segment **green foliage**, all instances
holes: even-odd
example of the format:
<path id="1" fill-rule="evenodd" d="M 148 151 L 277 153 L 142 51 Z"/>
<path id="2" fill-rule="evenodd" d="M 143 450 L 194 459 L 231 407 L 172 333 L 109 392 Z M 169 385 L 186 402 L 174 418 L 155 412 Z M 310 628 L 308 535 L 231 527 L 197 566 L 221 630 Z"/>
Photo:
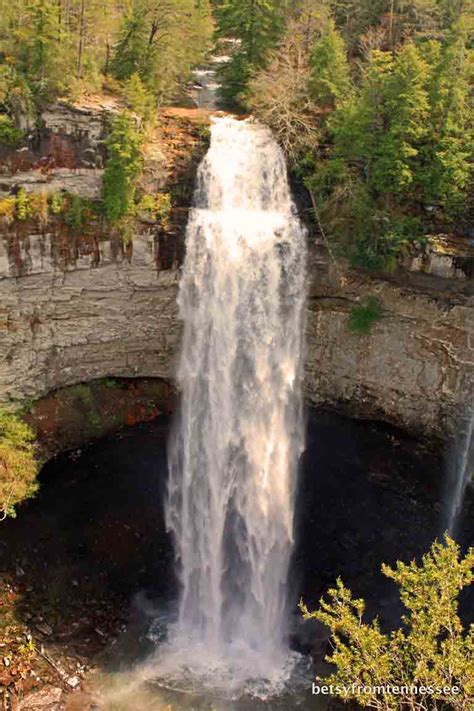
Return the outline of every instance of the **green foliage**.
<path id="1" fill-rule="evenodd" d="M 84 228 L 91 215 L 90 202 L 74 194 L 69 196 L 63 207 L 64 221 L 74 230 L 78 232 Z"/>
<path id="2" fill-rule="evenodd" d="M 352 332 L 365 335 L 369 334 L 374 324 L 382 318 L 382 310 L 380 302 L 378 298 L 370 295 L 363 303 L 362 305 L 356 306 L 351 309 L 349 320 L 349 328 Z"/>
<path id="3" fill-rule="evenodd" d="M 21 140 L 23 136 L 23 132 L 19 129 L 14 126 L 12 120 L 6 115 L 0 113 L 0 145 L 14 146 L 18 144 Z"/>
<path id="4" fill-rule="evenodd" d="M 152 94 L 145 87 L 138 73 L 134 72 L 124 83 L 123 88 L 123 95 L 130 109 L 146 122 L 151 122 L 156 108 L 156 103 Z"/>
<path id="5" fill-rule="evenodd" d="M 25 221 L 30 217 L 31 213 L 29 196 L 23 188 L 20 188 L 17 194 L 16 199 L 16 219 L 20 221 Z"/>
<path id="6" fill-rule="evenodd" d="M 315 42 L 312 52 L 311 61 L 312 76 L 310 81 L 309 92 L 311 97 L 319 106 L 335 108 L 342 100 L 347 100 L 352 91 L 348 60 L 344 40 L 335 27 L 334 23 L 331 19 L 322 37 Z"/>
<path id="7" fill-rule="evenodd" d="M 0 199 L 0 218 L 8 225 L 16 220 L 25 221 L 34 218 L 42 228 L 48 224 L 52 215 L 62 218 L 66 224 L 76 231 L 83 229 L 92 216 L 96 208 L 92 202 L 77 195 L 59 192 L 49 194 L 45 192 L 34 192 L 28 193 L 21 187 L 17 194 Z"/>
<path id="8" fill-rule="evenodd" d="M 427 202 L 440 205 L 453 219 L 462 215 L 471 186 L 472 176 L 472 156 L 474 144 L 473 118 L 472 105 L 470 101 L 470 87 L 472 80 L 474 56 L 466 49 L 467 34 L 463 21 L 453 27 L 444 46 L 434 41 L 422 48 L 432 69 L 427 86 L 430 110 L 425 144 L 423 148 L 423 164 L 420 169 L 420 184 Z"/>
<path id="9" fill-rule="evenodd" d="M 119 80 L 126 81 L 135 75 L 139 77 L 147 91 L 160 101 L 171 98 L 178 90 L 183 80 L 188 78 L 193 67 L 203 60 L 209 47 L 213 28 L 209 3 L 205 0 L 197 3 L 193 0 L 132 0 L 121 24 L 119 40 L 117 44 L 112 64 L 113 73 Z"/>
<path id="10" fill-rule="evenodd" d="M 98 91 L 111 71 L 121 80 L 127 80 L 136 72 L 154 102 L 171 97 L 188 77 L 192 68 L 202 60 L 208 48 L 213 29 L 210 7 L 207 0 L 134 0 L 124 3 L 119 0 L 30 0 L 18 4 L 0 0 L 0 109 L 17 119 L 22 113 L 32 115 L 45 103 L 64 93 L 78 100 L 82 94 Z M 134 87 L 125 87 L 125 93 L 136 94 Z"/>
<path id="11" fill-rule="evenodd" d="M 263 66 L 268 58 L 269 51 L 274 48 L 284 29 L 284 16 L 285 2 L 281 0 L 226 0 L 217 10 L 220 36 L 236 38 L 240 44 L 231 61 L 223 68 L 222 77 L 224 82 L 223 97 L 230 102 L 240 100 L 250 78 L 256 69 Z"/>
<path id="12" fill-rule="evenodd" d="M 464 631 L 458 612 L 459 593 L 474 581 L 474 549 L 470 549 L 462 559 L 459 546 L 446 535 L 445 544 L 434 543 L 419 565 L 414 561 L 408 564 L 398 562 L 395 568 L 384 565 L 381 570 L 399 586 L 401 600 L 407 611 L 402 620 L 403 625 L 390 633 L 382 633 L 377 618 L 370 623 L 364 622 L 365 602 L 354 597 L 339 578 L 335 588 L 329 590 L 327 598 L 321 599 L 319 609 L 311 613 L 302 602 L 300 606 L 305 619 L 315 618 L 327 626 L 331 632 L 333 652 L 326 658 L 336 669 L 323 683 L 333 686 L 337 694 L 347 701 L 354 699 L 361 705 L 385 711 L 408 708 L 430 711 L 437 709 L 471 709 L 474 701 L 474 624 Z M 389 687 L 403 687 L 405 693 L 395 694 Z M 452 694 L 446 691 L 447 687 L 457 687 L 460 693 Z M 362 689 L 360 695 L 355 691 L 353 685 Z M 382 693 L 380 687 L 385 687 L 386 693 Z"/>
<path id="13" fill-rule="evenodd" d="M 472 186 L 473 116 L 470 98 L 474 61 L 468 40 L 473 14 L 463 3 L 452 4 L 438 0 L 412 0 L 390 3 L 385 0 L 330 0 L 319 7 L 307 0 L 300 0 L 278 13 L 282 6 L 273 4 L 277 16 L 286 26 L 275 50 L 272 46 L 280 35 L 276 31 L 255 66 L 248 62 L 248 52 L 237 52 L 235 62 L 244 61 L 241 79 L 248 87 L 242 96 L 248 109 L 271 127 L 290 160 L 292 169 L 311 191 L 320 224 L 335 251 L 353 264 L 369 270 L 392 270 L 401 256 L 432 231 L 452 231 L 455 226 L 468 226 L 474 205 Z M 246 4 L 240 3 L 237 16 L 241 18 Z"/>
<path id="14" fill-rule="evenodd" d="M 105 216 L 111 225 L 117 225 L 134 211 L 135 203 L 136 184 L 142 170 L 143 159 L 141 150 L 142 142 L 142 137 L 133 120 L 128 114 L 122 113 L 114 119 L 109 135 L 106 142 L 108 156 L 103 179 L 103 199 Z"/>
<path id="15" fill-rule="evenodd" d="M 154 195 L 145 194 L 140 200 L 137 205 L 137 209 L 138 215 L 142 214 L 148 219 L 158 222 L 163 227 L 167 227 L 172 208 L 171 197 L 170 193 L 158 193 Z"/>
<path id="16" fill-rule="evenodd" d="M 0 408 L 0 520 L 15 514 L 14 507 L 22 501 L 34 495 L 37 489 L 36 477 L 38 472 L 38 465 L 35 458 L 36 450 L 34 442 L 35 436 L 33 430 L 18 416 Z"/>
<path id="17" fill-rule="evenodd" d="M 66 202 L 66 198 L 63 192 L 56 192 L 51 195 L 50 200 L 50 209 L 52 214 L 56 215 L 60 214 L 64 210 Z"/>
<path id="18" fill-rule="evenodd" d="M 376 270 L 394 268 L 398 256 L 423 234 L 422 215 L 433 205 L 441 209 L 445 226 L 468 213 L 468 200 L 472 171 L 472 112 L 468 111 L 467 51 L 461 35 L 455 32 L 455 39 L 444 45 L 432 41 L 420 47 L 408 42 L 396 54 L 373 50 L 358 90 L 335 108 L 327 123 L 329 149 L 305 180 L 317 197 L 321 215 L 328 233 L 333 235 L 354 264 Z"/>

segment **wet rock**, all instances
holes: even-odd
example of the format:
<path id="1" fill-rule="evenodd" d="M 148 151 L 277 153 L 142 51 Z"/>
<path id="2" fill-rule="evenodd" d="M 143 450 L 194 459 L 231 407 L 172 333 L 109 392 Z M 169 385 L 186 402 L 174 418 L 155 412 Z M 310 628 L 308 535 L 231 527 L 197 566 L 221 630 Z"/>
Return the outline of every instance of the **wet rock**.
<path id="1" fill-rule="evenodd" d="M 61 688 L 55 687 L 45 687 L 39 691 L 32 692 L 19 701 L 18 706 L 17 704 L 18 711 L 29 711 L 35 709 L 43 709 L 46 711 L 59 711 L 59 706 L 63 692 Z"/>
<path id="2" fill-rule="evenodd" d="M 52 630 L 51 626 L 46 623 L 41 623 L 36 625 L 39 632 L 45 635 L 46 636 L 50 636 L 53 632 L 53 628 Z"/>

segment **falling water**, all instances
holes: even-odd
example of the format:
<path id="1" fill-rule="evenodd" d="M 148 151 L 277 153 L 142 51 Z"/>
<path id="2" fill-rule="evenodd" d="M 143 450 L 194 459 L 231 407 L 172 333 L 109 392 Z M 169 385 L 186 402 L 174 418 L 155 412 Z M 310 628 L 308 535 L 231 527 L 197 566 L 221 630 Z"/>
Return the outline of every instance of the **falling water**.
<path id="1" fill-rule="evenodd" d="M 305 295 L 305 232 L 296 215 L 289 188 L 284 157 L 269 130 L 250 119 L 243 122 L 227 117 L 213 120 L 210 148 L 200 167 L 194 207 L 190 214 L 186 240 L 187 249 L 179 296 L 180 314 L 185 326 L 178 378 L 182 391 L 180 415 L 170 446 L 170 474 L 167 522 L 174 538 L 182 588 L 178 620 L 171 634 L 170 649 L 174 650 L 181 666 L 201 674 L 207 669 L 211 675 L 227 674 L 238 682 L 258 678 L 271 679 L 280 674 L 288 659 L 285 637 L 286 580 L 293 539 L 293 507 L 297 462 L 303 447 L 302 399 L 301 394 L 303 311 Z"/>
<path id="2" fill-rule="evenodd" d="M 452 536 L 456 536 L 467 487 L 472 477 L 474 469 L 473 433 L 474 427 L 474 406 L 468 414 L 464 421 L 459 434 L 455 441 L 448 464 L 447 486 L 442 528 Z"/>

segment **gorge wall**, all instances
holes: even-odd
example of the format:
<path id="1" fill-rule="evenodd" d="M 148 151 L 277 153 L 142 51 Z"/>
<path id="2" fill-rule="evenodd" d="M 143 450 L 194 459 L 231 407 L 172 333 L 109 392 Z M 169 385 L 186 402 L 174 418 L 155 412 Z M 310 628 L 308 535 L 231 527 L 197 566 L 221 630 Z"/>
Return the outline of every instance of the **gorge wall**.
<path id="1" fill-rule="evenodd" d="M 101 377 L 156 377 L 172 380 L 180 333 L 176 304 L 179 268 L 158 269 L 156 259 L 156 237 L 146 232 L 135 236 L 132 254 L 126 255 L 109 240 L 101 241 L 98 254 L 80 254 L 67 267 L 55 263 L 52 236 L 35 234 L 22 240 L 19 253 L 24 265 L 21 274 L 13 273 L 6 248 L 0 241 L 0 389 L 3 400 L 39 397 L 56 388 Z M 452 431 L 472 395 L 473 371 L 473 298 L 468 294 L 402 285 L 348 271 L 342 286 L 322 254 L 312 263 L 307 311 L 306 388 L 307 398 L 315 404 L 341 408 L 357 416 L 379 418 L 419 431 L 442 435 Z M 369 294 L 378 296 L 384 313 L 368 335 L 353 334 L 348 327 L 349 311 Z"/>
<path id="2" fill-rule="evenodd" d="M 36 399 L 59 387 L 100 378 L 160 378 L 172 381 L 180 334 L 176 303 L 183 244 L 184 208 L 181 225 L 165 237 L 144 224 L 126 248 L 113 235 L 64 235 L 60 229 L 30 224 L 2 226 L 0 236 L 0 401 Z M 342 282 L 322 247 L 311 237 L 307 315 L 306 396 L 314 404 L 337 408 L 359 417 L 382 419 L 427 435 L 444 436 L 456 430 L 457 422 L 473 399 L 474 331 L 472 280 L 456 278 L 455 269 L 442 275 L 411 274 L 406 269 L 393 276 L 375 278 L 347 269 Z M 347 327 L 351 309 L 371 294 L 378 297 L 383 313 L 368 335 L 353 334 Z M 90 193 L 100 162 L 92 159 L 93 166 L 68 169 L 79 187 L 85 170 L 84 184 Z M 25 181 L 16 173 L 17 184 Z"/>

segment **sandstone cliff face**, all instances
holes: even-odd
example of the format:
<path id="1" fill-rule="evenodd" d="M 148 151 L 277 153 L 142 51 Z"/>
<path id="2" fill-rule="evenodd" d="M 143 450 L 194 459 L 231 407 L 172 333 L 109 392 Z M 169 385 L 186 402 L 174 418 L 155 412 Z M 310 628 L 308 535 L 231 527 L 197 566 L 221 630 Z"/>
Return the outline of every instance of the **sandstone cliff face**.
<path id="1" fill-rule="evenodd" d="M 453 281 L 426 278 L 422 283 L 411 282 L 408 274 L 402 274 L 392 280 L 377 279 L 355 272 L 345 272 L 343 285 L 324 260 L 314 264 L 308 302 L 306 370 L 306 387 L 308 398 L 316 404 L 331 404 L 360 417 L 380 418 L 419 433 L 444 436 L 454 433 L 474 401 L 474 300 L 468 284 L 461 288 Z M 377 297 L 382 308 L 382 318 L 374 324 L 369 335 L 352 334 L 348 326 L 350 311 L 368 295 Z"/>
<path id="2" fill-rule="evenodd" d="M 151 232 L 136 235 L 132 254 L 124 255 L 110 239 L 100 242 L 96 253 L 79 255 L 66 266 L 55 262 L 51 238 L 34 236 L 21 248 L 22 274 L 17 276 L 0 242 L 0 390 L 2 399 L 36 398 L 56 388 L 101 377 L 157 377 L 173 380 L 180 333 L 176 301 L 180 269 L 157 269 L 156 240 Z M 348 273 L 342 286 L 323 257 L 310 265 L 311 275 L 307 314 L 306 391 L 308 399 L 315 404 L 337 407 L 361 417 L 378 418 L 433 435 L 445 435 L 455 430 L 458 419 L 473 398 L 474 325 L 472 296 L 418 287 L 372 279 L 356 273 Z M 348 329 L 349 311 L 367 295 L 379 297 L 384 317 L 374 325 L 369 335 L 356 335 Z"/>
<path id="3" fill-rule="evenodd" d="M 176 270 L 157 271 L 156 266 L 153 235 L 144 233 L 135 238 L 132 258 L 118 251 L 112 240 L 101 241 L 98 253 L 80 255 L 66 267 L 58 266 L 51 254 L 52 236 L 30 236 L 28 247 L 22 245 L 20 257 L 25 265 L 22 276 L 14 276 L 4 245 L 0 244 L 0 387 L 1 399 L 35 398 L 57 387 L 107 376 L 124 377 L 143 376 L 172 377 L 174 355 L 177 351 L 179 330 L 176 315 L 176 299 L 178 274 Z"/>
<path id="4" fill-rule="evenodd" d="M 40 228 L 31 223 L 0 228 L 0 401 L 35 399 L 57 388 L 99 378 L 140 377 L 173 380 L 180 336 L 176 301 L 183 250 L 183 226 L 189 194 L 178 208 L 174 228 L 165 236 L 142 224 L 131 246 L 123 247 L 116 238 L 101 234 L 71 234 L 58 225 Z M 307 319 L 306 394 L 311 403 L 342 409 L 360 417 L 378 418 L 430 435 L 444 436 L 452 433 L 474 398 L 474 323 L 471 273 L 456 266 L 455 257 L 443 269 L 443 279 L 432 266 L 422 274 L 411 274 L 406 270 L 392 278 L 375 279 L 348 270 L 342 283 L 328 262 L 323 249 L 311 239 Z M 76 192 L 100 190 L 99 157 L 103 107 L 75 117 L 62 107 L 45 116 L 50 138 L 56 135 L 95 156 L 90 167 L 61 166 L 57 159 L 46 180 L 76 180 Z M 152 147 L 147 180 L 160 187 L 168 183 L 177 164 L 185 174 L 189 165 L 180 146 L 183 117 L 163 116 L 162 141 L 169 140 L 166 151 L 160 143 Z M 351 309 L 370 294 L 378 297 L 384 317 L 374 324 L 370 335 L 356 335 L 347 328 Z M 19 184 L 34 190 L 45 171 L 37 170 L 27 179 L 18 171 L 3 180 L 6 189 Z"/>

